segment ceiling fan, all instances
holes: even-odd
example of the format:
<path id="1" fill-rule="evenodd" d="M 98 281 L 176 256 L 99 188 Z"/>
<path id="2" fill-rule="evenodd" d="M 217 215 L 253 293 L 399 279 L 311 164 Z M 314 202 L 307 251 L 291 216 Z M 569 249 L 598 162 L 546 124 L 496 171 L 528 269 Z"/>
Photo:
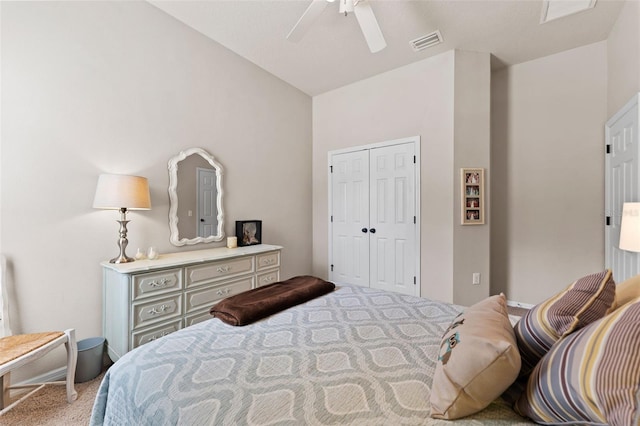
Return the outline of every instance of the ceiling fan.
<path id="1" fill-rule="evenodd" d="M 373 54 L 379 51 L 386 47 L 386 43 L 374 14 L 368 1 L 366 0 L 339 0 L 339 13 L 343 13 L 346 17 L 348 13 L 354 13 L 370 50 Z M 312 0 L 312 2 L 289 33 L 287 39 L 294 42 L 300 41 L 318 17 L 321 15 L 328 3 L 332 3 L 337 0 Z"/>

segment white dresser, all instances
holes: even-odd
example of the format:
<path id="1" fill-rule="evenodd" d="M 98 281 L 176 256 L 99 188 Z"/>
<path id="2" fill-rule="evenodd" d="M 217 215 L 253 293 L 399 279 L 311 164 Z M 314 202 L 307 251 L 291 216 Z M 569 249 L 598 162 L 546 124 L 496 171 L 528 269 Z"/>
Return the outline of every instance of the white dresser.
<path id="1" fill-rule="evenodd" d="M 103 334 L 107 341 L 108 355 L 114 362 L 131 349 L 185 327 L 210 318 L 209 310 L 218 300 L 257 287 L 279 281 L 280 277 L 280 246 L 261 244 L 231 249 L 221 248 L 166 254 L 154 260 L 141 260 L 124 264 L 101 263 L 103 270 Z"/>

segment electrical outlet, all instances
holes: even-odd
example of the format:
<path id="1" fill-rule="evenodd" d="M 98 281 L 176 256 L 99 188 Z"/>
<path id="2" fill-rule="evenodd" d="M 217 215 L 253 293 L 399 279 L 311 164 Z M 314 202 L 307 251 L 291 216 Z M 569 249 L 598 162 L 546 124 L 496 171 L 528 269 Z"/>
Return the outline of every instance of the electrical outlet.
<path id="1" fill-rule="evenodd" d="M 472 284 L 475 285 L 480 285 L 480 273 L 473 273 L 472 278 Z"/>

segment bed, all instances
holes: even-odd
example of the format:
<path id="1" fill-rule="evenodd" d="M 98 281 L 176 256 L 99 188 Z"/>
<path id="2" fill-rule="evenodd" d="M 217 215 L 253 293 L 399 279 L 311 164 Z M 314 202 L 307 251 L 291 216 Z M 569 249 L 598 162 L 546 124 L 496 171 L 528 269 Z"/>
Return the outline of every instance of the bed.
<path id="1" fill-rule="evenodd" d="M 338 286 L 335 291 L 243 327 L 230 326 L 214 318 L 181 330 L 131 351 L 119 360 L 107 371 L 98 391 L 91 416 L 91 425 L 206 425 L 257 425 L 418 424 L 443 425 L 451 422 L 430 418 L 430 389 L 443 333 L 462 309 L 458 306 L 410 296 L 359 287 Z M 517 414 L 499 397 L 480 413 L 455 421 L 461 425 L 528 425 L 532 423 Z"/>

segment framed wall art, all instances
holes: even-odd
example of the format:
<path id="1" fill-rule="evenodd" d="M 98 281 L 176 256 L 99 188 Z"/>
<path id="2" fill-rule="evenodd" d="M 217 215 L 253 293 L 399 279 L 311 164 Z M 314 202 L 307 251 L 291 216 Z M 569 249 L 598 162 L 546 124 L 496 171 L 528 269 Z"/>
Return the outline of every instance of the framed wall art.
<path id="1" fill-rule="evenodd" d="M 484 168 L 461 168 L 461 225 L 481 225 L 485 223 L 484 206 Z"/>
<path id="2" fill-rule="evenodd" d="M 236 221 L 236 228 L 237 246 L 247 246 L 254 245 L 262 243 L 262 220 L 249 220 L 247 221 Z"/>

